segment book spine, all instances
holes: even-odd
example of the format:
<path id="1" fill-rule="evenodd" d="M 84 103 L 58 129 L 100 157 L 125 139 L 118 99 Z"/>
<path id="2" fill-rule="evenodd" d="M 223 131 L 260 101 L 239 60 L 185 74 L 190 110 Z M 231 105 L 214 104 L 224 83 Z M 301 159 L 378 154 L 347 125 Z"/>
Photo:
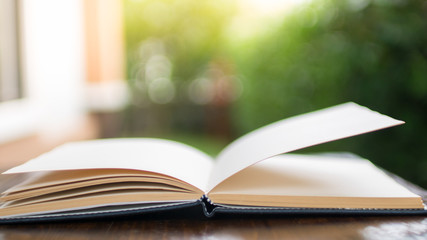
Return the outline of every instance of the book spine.
<path id="1" fill-rule="evenodd" d="M 204 215 L 207 217 L 213 217 L 215 211 L 214 211 L 216 207 L 211 200 L 207 195 L 203 195 L 200 200 L 202 204 L 203 210 Z"/>

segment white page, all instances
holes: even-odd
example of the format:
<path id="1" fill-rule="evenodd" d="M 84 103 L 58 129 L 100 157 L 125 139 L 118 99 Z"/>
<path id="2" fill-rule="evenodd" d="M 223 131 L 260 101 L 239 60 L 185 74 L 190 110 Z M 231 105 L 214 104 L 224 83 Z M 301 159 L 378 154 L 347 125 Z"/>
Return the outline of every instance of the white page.
<path id="1" fill-rule="evenodd" d="M 346 103 L 337 106 L 297 116 L 276 122 L 256 130 L 238 139 L 225 148 L 219 155 L 212 171 L 208 186 L 208 191 L 227 178 L 251 165 L 268 158 L 279 154 L 288 152 L 327 142 L 344 138 L 401 124 L 405 122 L 400 121 L 370 110 L 354 103 Z"/>
<path id="2" fill-rule="evenodd" d="M 172 141 L 157 139 L 148 139 L 111 139 L 87 141 L 71 143 L 66 144 L 21 165 L 4 172 L 7 173 L 62 170 L 92 169 L 107 168 L 132 169 L 148 171 L 164 174 L 180 179 L 198 188 L 205 192 L 207 186 L 209 173 L 212 167 L 213 162 L 211 157 L 189 146 Z"/>
<path id="3" fill-rule="evenodd" d="M 388 176 L 369 161 L 356 156 L 322 155 L 283 154 L 268 159 L 245 169 L 215 188 L 212 193 L 263 195 L 304 196 L 354 197 L 361 197 L 408 198 L 412 197 L 419 198 L 419 196 L 411 192 Z"/>

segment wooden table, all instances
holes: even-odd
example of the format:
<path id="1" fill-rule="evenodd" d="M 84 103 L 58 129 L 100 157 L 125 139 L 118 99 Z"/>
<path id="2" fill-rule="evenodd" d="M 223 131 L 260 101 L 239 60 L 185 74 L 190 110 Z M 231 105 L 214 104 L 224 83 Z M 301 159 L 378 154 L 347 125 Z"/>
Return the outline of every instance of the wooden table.
<path id="1" fill-rule="evenodd" d="M 166 212 L 128 218 L 92 220 L 68 222 L 10 225 L 0 225 L 0 240 L 15 239 L 120 239 L 178 239 L 185 238 L 196 239 L 200 238 L 209 239 L 427 239 L 427 216 L 347 216 L 294 216 L 250 215 L 216 216 L 210 219 L 205 218 L 201 212 L 182 211 L 170 213 Z M 0 189 L 9 184 L 13 184 L 13 180 L 0 175 Z M 410 185 L 409 187 L 425 198 L 427 194 L 425 190 Z"/>
<path id="2" fill-rule="evenodd" d="M 248 217 L 203 219 L 195 218 L 171 218 L 167 219 L 156 217 L 125 220 L 109 220 L 63 223 L 28 224 L 22 225 L 6 225 L 0 226 L 0 239 L 113 239 L 153 239 L 172 238 L 179 239 L 183 238 L 228 239 L 408 239 L 427 239 L 427 216 L 409 217 L 290 217 Z"/>

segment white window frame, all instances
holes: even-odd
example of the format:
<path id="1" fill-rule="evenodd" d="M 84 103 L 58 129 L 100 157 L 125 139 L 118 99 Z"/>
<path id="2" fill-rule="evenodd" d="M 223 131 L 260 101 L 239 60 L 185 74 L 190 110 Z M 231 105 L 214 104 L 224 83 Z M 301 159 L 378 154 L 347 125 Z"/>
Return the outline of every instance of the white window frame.
<path id="1" fill-rule="evenodd" d="M 19 60 L 20 62 L 19 45 L 19 28 L 17 27 L 19 23 L 18 18 L 18 11 L 17 11 L 19 0 L 1 0 L 0 3 L 0 101 L 6 101 L 20 98 L 22 93 L 20 80 L 20 67 Z"/>
<path id="2" fill-rule="evenodd" d="M 83 5 L 81 0 L 63 0 L 59 1 L 53 0 L 22 0 L 19 5 L 20 17 L 20 33 L 21 59 L 23 98 L 0 103 L 0 144 L 35 134 L 50 133 L 54 136 L 65 130 L 72 132 L 85 115 L 84 101 L 85 60 L 84 56 Z"/>

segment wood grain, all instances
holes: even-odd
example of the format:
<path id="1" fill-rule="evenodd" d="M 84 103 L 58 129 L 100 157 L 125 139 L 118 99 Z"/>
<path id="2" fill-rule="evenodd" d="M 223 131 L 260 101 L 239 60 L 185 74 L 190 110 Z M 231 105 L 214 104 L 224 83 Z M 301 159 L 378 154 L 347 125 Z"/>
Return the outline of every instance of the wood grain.
<path id="1" fill-rule="evenodd" d="M 64 223 L 13 225 L 0 226 L 0 239 L 165 239 L 175 238 L 180 239 L 184 238 L 231 239 L 408 239 L 427 239 L 427 217 L 306 217 L 282 217 L 278 218 L 264 217 L 252 217 L 250 218 L 177 219 L 148 219 L 144 218 L 140 219 Z"/>

